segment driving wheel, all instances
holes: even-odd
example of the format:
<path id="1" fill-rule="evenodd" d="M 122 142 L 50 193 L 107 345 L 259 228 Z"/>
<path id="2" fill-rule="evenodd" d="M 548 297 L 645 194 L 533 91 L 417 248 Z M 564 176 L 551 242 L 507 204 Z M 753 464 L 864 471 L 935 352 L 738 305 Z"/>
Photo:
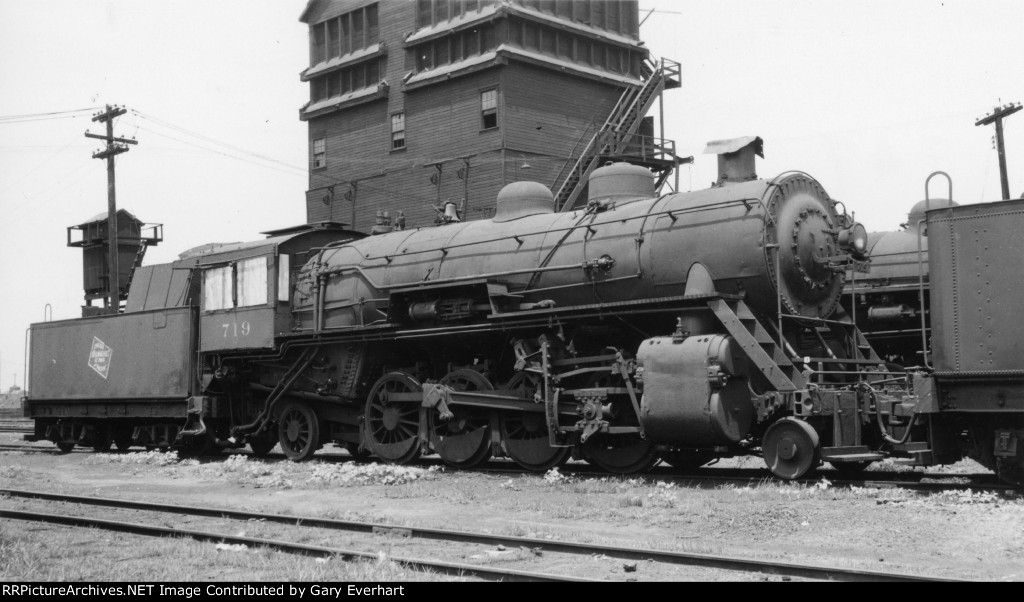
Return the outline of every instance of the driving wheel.
<path id="1" fill-rule="evenodd" d="M 501 413 L 499 421 L 502 446 L 505 452 L 516 464 L 529 471 L 544 472 L 565 462 L 568 458 L 571 451 L 571 447 L 552 447 L 549 443 L 548 430 L 545 417 L 543 412 L 515 412 L 507 411 Z M 506 387 L 524 398 L 532 398 L 537 387 L 539 377 L 529 372 L 519 372 L 513 376 Z M 544 407 L 538 404 L 538 410 Z"/>
<path id="2" fill-rule="evenodd" d="M 609 472 L 617 474 L 629 474 L 646 471 L 656 465 L 660 458 L 658 450 L 637 433 L 629 433 L 613 434 L 599 433 L 592 436 L 581 446 L 585 459 L 591 464 Z"/>
<path id="3" fill-rule="evenodd" d="M 459 468 L 469 468 L 479 465 L 489 459 L 491 454 L 490 439 L 490 421 L 488 413 L 480 408 L 461 406 L 449 407 L 454 416 L 450 420 L 442 421 L 436 409 L 429 410 L 428 421 L 431 445 L 447 465 Z M 440 382 L 456 391 L 475 391 L 494 390 L 493 385 L 480 373 L 470 369 L 458 369 L 446 375 Z"/>
<path id="4" fill-rule="evenodd" d="M 422 386 L 414 377 L 401 372 L 393 372 L 384 375 L 375 383 L 367 399 L 364 417 L 364 434 L 367 448 L 378 457 L 390 463 L 403 464 L 409 463 L 420 455 L 420 444 L 418 435 L 420 408 L 422 397 Z"/>

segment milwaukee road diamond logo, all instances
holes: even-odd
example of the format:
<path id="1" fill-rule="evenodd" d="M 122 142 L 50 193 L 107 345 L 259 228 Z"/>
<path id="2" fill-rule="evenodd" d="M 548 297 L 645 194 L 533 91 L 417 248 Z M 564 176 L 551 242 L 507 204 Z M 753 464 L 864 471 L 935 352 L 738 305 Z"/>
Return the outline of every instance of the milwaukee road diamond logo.
<path id="1" fill-rule="evenodd" d="M 94 336 L 88 361 L 88 365 L 101 376 L 105 379 L 107 379 L 113 349 L 109 347 L 102 341 Z"/>

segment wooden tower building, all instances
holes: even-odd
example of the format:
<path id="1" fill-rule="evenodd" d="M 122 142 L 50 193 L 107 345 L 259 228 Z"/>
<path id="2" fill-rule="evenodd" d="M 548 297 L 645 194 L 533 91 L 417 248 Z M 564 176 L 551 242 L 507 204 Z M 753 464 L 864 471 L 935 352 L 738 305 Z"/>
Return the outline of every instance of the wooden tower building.
<path id="1" fill-rule="evenodd" d="M 433 224 L 445 205 L 453 202 L 463 220 L 491 217 L 497 194 L 504 185 L 519 180 L 539 181 L 552 188 L 559 210 L 578 204 L 588 173 L 606 161 L 626 159 L 649 166 L 662 185 L 678 162 L 673 143 L 655 137 L 653 119 L 644 117 L 666 88 L 679 87 L 679 64 L 652 60 L 639 37 L 639 8 L 636 0 L 310 0 L 299 19 L 309 26 L 310 62 L 299 77 L 310 84 L 310 101 L 300 109 L 300 119 L 309 124 L 310 181 L 306 196 L 307 222 L 345 222 L 369 232 L 384 210 L 394 222 L 401 212 L 408 227 Z"/>

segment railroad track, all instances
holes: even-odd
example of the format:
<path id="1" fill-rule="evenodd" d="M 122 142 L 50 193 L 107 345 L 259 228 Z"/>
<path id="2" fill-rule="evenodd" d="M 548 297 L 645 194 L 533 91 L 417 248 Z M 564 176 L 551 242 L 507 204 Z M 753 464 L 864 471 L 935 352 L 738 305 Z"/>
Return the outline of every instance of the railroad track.
<path id="1" fill-rule="evenodd" d="M 814 485 L 827 478 L 830 487 L 898 488 L 927 492 L 954 491 L 1013 491 L 1021 488 L 996 480 L 993 474 L 960 474 L 925 472 L 895 472 L 869 471 L 856 478 L 851 478 L 837 471 L 825 469 L 819 470 L 809 477 L 792 481 L 785 481 L 767 474 L 764 469 L 748 468 L 723 468 L 707 467 L 684 473 L 667 466 L 659 466 L 645 473 L 619 477 L 657 479 L 688 485 L 717 487 L 726 485 L 743 486 L 758 486 L 768 484 L 791 484 Z M 483 466 L 470 470 L 484 474 L 517 476 L 527 474 L 525 470 L 501 460 L 494 460 Z M 586 463 L 570 463 L 559 468 L 565 474 L 580 478 L 607 478 L 616 476 L 605 472 L 596 471 Z M 12 443 L 0 445 L 0 451 L 24 451 L 57 454 L 57 449 Z M 314 459 L 326 462 L 341 462 L 352 461 L 351 456 L 339 454 L 320 454 Z M 440 460 L 424 457 L 419 464 L 426 466 L 445 466 Z M 261 461 L 276 462 L 288 462 L 283 454 L 272 454 Z M 74 452 L 91 452 L 91 449 L 75 447 Z"/>
<path id="2" fill-rule="evenodd" d="M 352 521 L 243 511 L 221 508 L 198 507 L 106 498 L 77 496 L 35 491 L 0 489 L 0 496 L 85 505 L 153 513 L 223 518 L 245 521 L 255 520 L 304 528 L 312 528 L 466 544 L 528 549 L 536 554 L 601 555 L 614 559 L 652 562 L 674 567 L 683 566 L 818 580 L 888 582 L 957 581 L 945 578 L 767 561 L 728 556 L 686 553 L 579 543 L 441 529 L 425 529 Z M 0 517 L 4 518 L 97 528 L 152 536 L 189 537 L 199 540 L 265 547 L 285 552 L 309 555 L 339 557 L 346 560 L 378 558 L 377 553 L 194 530 L 155 526 L 150 524 L 68 515 L 0 509 Z M 425 569 L 462 576 L 470 575 L 489 580 L 546 581 L 588 581 L 577 577 L 540 572 L 494 568 L 487 566 L 392 556 L 390 560 L 414 569 Z"/>
<path id="3" fill-rule="evenodd" d="M 55 447 L 42 447 L 18 444 L 0 444 L 0 452 L 8 451 L 26 453 L 39 453 L 56 455 L 60 453 Z"/>
<path id="4" fill-rule="evenodd" d="M 1018 488 L 1013 485 L 997 481 L 992 474 L 960 474 L 885 472 L 877 471 L 867 472 L 857 478 L 851 478 L 836 471 L 821 470 L 808 477 L 791 481 L 787 481 L 768 475 L 761 469 L 722 469 L 706 468 L 695 472 L 681 473 L 670 470 L 663 471 L 654 470 L 642 476 L 650 478 L 670 480 L 682 484 L 689 484 L 718 486 L 725 485 L 754 486 L 768 484 L 791 484 L 816 485 L 826 479 L 830 487 L 898 488 L 922 491 L 972 490 L 977 491 L 1012 491 Z M 596 473 L 589 471 L 571 472 L 580 476 L 608 476 L 604 473 Z"/>
<path id="5" fill-rule="evenodd" d="M 27 433 L 33 432 L 34 424 L 32 420 L 28 418 L 24 418 L 20 408 L 0 408 L 0 432 Z"/>

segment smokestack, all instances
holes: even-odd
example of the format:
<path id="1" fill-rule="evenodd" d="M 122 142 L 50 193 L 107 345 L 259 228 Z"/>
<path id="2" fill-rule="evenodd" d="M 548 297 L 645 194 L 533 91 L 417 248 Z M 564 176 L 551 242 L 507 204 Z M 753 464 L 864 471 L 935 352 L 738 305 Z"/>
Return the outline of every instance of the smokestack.
<path id="1" fill-rule="evenodd" d="M 718 154 L 718 179 L 715 185 L 721 186 L 731 183 L 748 181 L 757 179 L 755 164 L 755 154 L 763 158 L 763 141 L 760 137 L 750 136 L 738 138 L 710 141 L 703 154 Z"/>

